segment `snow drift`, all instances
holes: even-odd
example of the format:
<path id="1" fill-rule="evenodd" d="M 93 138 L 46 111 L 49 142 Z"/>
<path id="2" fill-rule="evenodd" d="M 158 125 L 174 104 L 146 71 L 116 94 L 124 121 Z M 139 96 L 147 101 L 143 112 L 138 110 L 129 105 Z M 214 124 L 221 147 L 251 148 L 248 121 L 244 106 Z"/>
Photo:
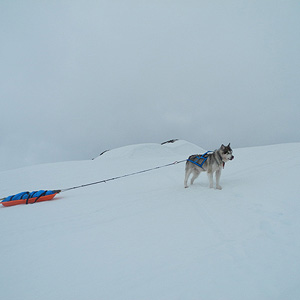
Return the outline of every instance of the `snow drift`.
<path id="1" fill-rule="evenodd" d="M 300 144 L 283 144 L 265 147 L 234 149 L 235 160 L 227 163 L 221 178 L 222 191 L 208 188 L 207 174 L 202 174 L 189 189 L 183 188 L 184 163 L 105 183 L 62 193 L 54 200 L 46 202 L 0 209 L 1 247 L 0 294 L 4 300 L 62 299 L 66 300 L 133 299 L 231 299 L 298 299 L 300 295 L 300 247 L 299 188 Z M 61 189 L 122 175 L 184 159 L 191 154 L 204 153 L 203 149 L 184 141 L 178 141 L 173 144 L 147 144 L 128 146 L 106 152 L 95 160 L 39 165 L 0 173 L 1 186 L 0 193 L 2 197 L 25 190 L 48 189 Z"/>

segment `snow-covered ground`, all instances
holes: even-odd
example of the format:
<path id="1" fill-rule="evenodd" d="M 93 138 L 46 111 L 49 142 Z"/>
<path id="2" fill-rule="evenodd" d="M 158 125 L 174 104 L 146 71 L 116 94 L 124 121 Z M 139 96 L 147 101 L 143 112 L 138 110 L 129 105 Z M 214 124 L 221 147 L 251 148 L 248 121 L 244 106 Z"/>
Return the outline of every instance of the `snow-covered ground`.
<path id="1" fill-rule="evenodd" d="M 96 185 L 64 192 L 51 201 L 5 208 L 0 207 L 0 248 L 1 252 L 0 299 L 7 300 L 70 300 L 141 299 L 246 300 L 275 299 L 292 300 L 300 299 L 300 187 L 299 182 L 300 154 L 300 143 L 251 148 L 234 149 L 235 160 L 227 163 L 221 178 L 222 191 L 208 188 L 207 174 L 202 174 L 188 190 L 183 187 L 184 167 L 183 163 Z M 128 146 L 110 151 L 94 160 L 39 165 L 0 173 L 0 197 L 28 190 L 49 189 L 62 189 L 138 171 L 186 159 L 190 154 L 203 153 L 203 149 L 184 141 L 178 141 L 173 144 L 147 144 Z"/>

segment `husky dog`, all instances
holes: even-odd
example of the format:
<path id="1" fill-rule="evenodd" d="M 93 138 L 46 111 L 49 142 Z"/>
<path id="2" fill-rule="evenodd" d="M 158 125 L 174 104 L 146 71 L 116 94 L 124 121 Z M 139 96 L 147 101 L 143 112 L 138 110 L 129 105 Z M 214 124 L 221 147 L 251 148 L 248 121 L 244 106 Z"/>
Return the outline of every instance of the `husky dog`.
<path id="1" fill-rule="evenodd" d="M 188 186 L 187 181 L 188 183 L 189 176 L 193 173 L 191 180 L 191 184 L 193 184 L 195 179 L 199 176 L 200 173 L 206 171 L 209 179 L 209 184 L 210 188 L 213 188 L 213 173 L 216 173 L 216 188 L 221 190 L 222 188 L 219 183 L 222 169 L 227 161 L 235 159 L 232 154 L 232 150 L 229 143 L 227 147 L 222 144 L 220 148 L 211 153 L 208 152 L 202 155 L 191 155 L 188 159 L 186 163 L 185 172 L 184 187 L 187 188 Z"/>

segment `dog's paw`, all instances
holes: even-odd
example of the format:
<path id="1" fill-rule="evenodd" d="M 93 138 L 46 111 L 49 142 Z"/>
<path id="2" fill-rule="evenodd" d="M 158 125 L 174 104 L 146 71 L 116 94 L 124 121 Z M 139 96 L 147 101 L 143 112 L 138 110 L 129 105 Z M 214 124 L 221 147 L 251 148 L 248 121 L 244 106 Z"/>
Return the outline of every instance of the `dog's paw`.
<path id="1" fill-rule="evenodd" d="M 216 189 L 221 190 L 222 190 L 222 188 L 219 184 L 217 187 L 216 185 Z"/>

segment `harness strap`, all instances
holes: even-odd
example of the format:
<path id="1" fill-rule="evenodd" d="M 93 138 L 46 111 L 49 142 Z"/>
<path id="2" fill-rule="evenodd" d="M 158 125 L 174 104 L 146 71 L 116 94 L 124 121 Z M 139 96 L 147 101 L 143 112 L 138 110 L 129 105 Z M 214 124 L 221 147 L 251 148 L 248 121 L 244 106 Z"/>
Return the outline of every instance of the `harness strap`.
<path id="1" fill-rule="evenodd" d="M 187 160 L 195 164 L 203 169 L 203 167 L 202 167 L 205 162 L 206 161 L 208 157 L 208 153 L 213 151 L 208 151 L 202 155 L 200 156 L 202 157 L 196 156 L 196 160 L 194 161 L 190 159 Z M 201 158 L 203 160 L 200 165 L 198 162 Z"/>

